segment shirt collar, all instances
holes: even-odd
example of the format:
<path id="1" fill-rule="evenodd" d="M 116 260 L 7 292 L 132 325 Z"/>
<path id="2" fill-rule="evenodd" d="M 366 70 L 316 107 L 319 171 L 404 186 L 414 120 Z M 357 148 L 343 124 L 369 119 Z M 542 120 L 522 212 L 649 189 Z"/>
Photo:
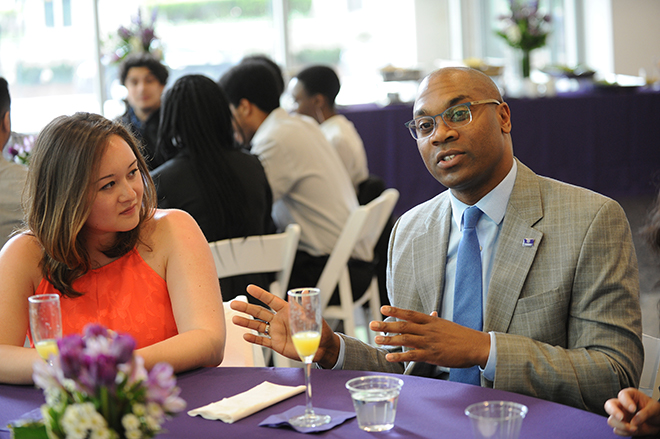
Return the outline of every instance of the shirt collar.
<path id="1" fill-rule="evenodd" d="M 512 167 L 507 175 L 498 185 L 475 204 L 480 210 L 494 222 L 499 225 L 503 219 L 509 199 L 513 189 L 517 173 L 517 163 L 514 159 Z M 450 190 L 450 198 L 452 209 L 452 214 L 455 224 L 462 225 L 462 218 L 464 210 L 471 206 L 463 203 L 456 198 Z"/>

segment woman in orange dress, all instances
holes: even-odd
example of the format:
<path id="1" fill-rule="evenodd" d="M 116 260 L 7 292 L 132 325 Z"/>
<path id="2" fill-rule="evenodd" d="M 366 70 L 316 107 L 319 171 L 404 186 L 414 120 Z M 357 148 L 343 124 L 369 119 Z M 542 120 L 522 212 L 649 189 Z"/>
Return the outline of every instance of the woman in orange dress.
<path id="1" fill-rule="evenodd" d="M 118 332 L 129 333 L 136 339 L 139 355 L 143 357 L 148 369 L 161 360 L 170 363 L 177 372 L 221 363 L 224 351 L 225 327 L 222 299 L 212 256 L 205 237 L 191 216 L 181 210 L 156 210 L 155 190 L 144 160 L 132 135 L 120 125 L 95 114 L 79 113 L 54 119 L 39 135 L 32 155 L 25 197 L 26 229 L 12 238 L 0 252 L 0 383 L 32 383 L 32 363 L 40 358 L 35 349 L 22 347 L 29 329 L 28 297 L 34 294 L 57 293 L 61 296 L 63 334 L 80 333 L 87 323 L 96 322 Z"/>

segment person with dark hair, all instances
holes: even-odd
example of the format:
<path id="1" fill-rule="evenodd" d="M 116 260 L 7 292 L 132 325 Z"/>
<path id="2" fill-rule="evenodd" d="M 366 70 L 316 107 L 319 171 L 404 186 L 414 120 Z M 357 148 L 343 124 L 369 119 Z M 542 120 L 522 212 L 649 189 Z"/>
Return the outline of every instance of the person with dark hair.
<path id="1" fill-rule="evenodd" d="M 126 112 L 118 119 L 132 130 L 133 134 L 142 142 L 144 149 L 143 153 L 150 169 L 153 169 L 164 162 L 165 158 L 158 154 L 156 149 L 161 101 L 161 97 L 169 76 L 169 71 L 161 62 L 148 53 L 142 52 L 128 56 L 122 63 L 119 72 L 120 83 L 126 87 L 128 93 L 126 100 Z"/>
<path id="2" fill-rule="evenodd" d="M 164 95 L 161 109 L 160 136 L 158 148 L 172 158 L 151 172 L 157 189 L 159 208 L 178 208 L 190 213 L 197 222 L 209 242 L 230 238 L 269 234 L 276 231 L 271 215 L 272 199 L 270 187 L 263 168 L 257 157 L 245 151 L 234 141 L 233 120 L 228 100 L 222 90 L 214 80 L 202 75 L 187 75 L 178 79 Z M 220 280 L 224 300 L 229 300 L 243 293 L 250 282 L 267 288 L 272 278 L 268 275 L 255 274 Z"/>
<path id="3" fill-rule="evenodd" d="M 244 57 L 240 62 L 249 62 L 253 61 L 262 62 L 266 64 L 271 70 L 275 76 L 279 91 L 279 96 L 283 93 L 285 88 L 285 84 L 284 75 L 281 67 L 269 57 L 265 55 L 259 54 L 255 54 L 253 55 L 249 55 Z"/>
<path id="4" fill-rule="evenodd" d="M 160 361 L 169 362 L 177 373 L 202 366 L 217 366 L 223 360 L 225 333 L 223 305 L 212 255 L 204 236 L 192 217 L 181 210 L 156 209 L 156 192 L 136 140 L 123 125 L 88 112 L 55 118 L 40 132 L 31 156 L 26 194 L 26 228 L 9 240 L 0 255 L 0 383 L 26 384 L 32 381 L 32 365 L 39 357 L 35 349 L 23 347 L 26 334 L 31 338 L 29 327 L 28 296 L 43 294 L 59 294 L 61 301 L 63 335 L 80 334 L 88 323 L 98 323 L 114 331 L 130 334 L 136 340 L 137 350 L 149 370 Z"/>
<path id="5" fill-rule="evenodd" d="M 228 96 L 236 122 L 246 143 L 251 144 L 251 152 L 258 156 L 264 167 L 273 195 L 272 215 L 278 229 L 283 230 L 289 223 L 298 223 L 301 228 L 301 235 L 289 286 L 308 286 L 316 284 L 325 265 L 351 212 L 358 207 L 358 201 L 348 175 L 336 151 L 329 143 L 315 122 L 292 116 L 279 106 L 279 86 L 272 72 L 262 61 L 246 61 L 234 66 L 220 78 L 219 83 Z M 358 298 L 366 289 L 373 274 L 373 250 L 362 244 L 357 247 L 353 253 L 351 279 L 354 285 L 353 292 Z"/>
<path id="6" fill-rule="evenodd" d="M 361 138 L 354 126 L 345 116 L 337 113 L 335 107 L 335 99 L 340 90 L 340 82 L 338 76 L 332 68 L 321 65 L 317 65 L 306 68 L 298 73 L 289 83 L 290 94 L 294 101 L 294 111 L 300 114 L 308 116 L 316 120 L 325 136 L 335 148 L 348 172 L 354 187 L 357 192 L 359 185 L 367 179 L 369 175 L 366 152 Z"/>
<path id="7" fill-rule="evenodd" d="M 4 245 L 13 231 L 20 226 L 23 218 L 23 214 L 21 206 L 21 195 L 27 176 L 27 167 L 5 160 L 3 155 L 0 159 L 0 248 Z M 11 100 L 7 82 L 4 78 L 0 77 L 0 150 L 2 150 L 8 142 L 11 135 L 11 119 L 10 112 Z"/>
<path id="8" fill-rule="evenodd" d="M 605 409 L 608 415 L 608 423 L 616 434 L 623 436 L 641 436 L 658 437 L 660 433 L 660 402 L 655 400 L 638 389 L 633 387 L 629 387 L 620 391 L 616 398 L 609 399 L 605 404 Z M 654 252 L 660 253 L 660 194 L 659 194 L 649 214 L 647 222 L 642 230 L 647 243 Z"/>
<path id="9" fill-rule="evenodd" d="M 436 70 L 421 80 L 410 120 L 406 125 L 430 174 L 448 189 L 407 212 L 397 220 L 389 241 L 387 287 L 391 304 L 380 309 L 386 320 L 369 322 L 377 347 L 335 332 L 324 322 L 320 342 L 314 361 L 323 368 L 403 373 L 516 392 L 602 414 L 606 413 L 602 405 L 622 389 L 638 386 L 643 365 L 642 329 L 637 261 L 630 228 L 624 210 L 616 201 L 591 191 L 535 174 L 513 155 L 512 113 L 492 79 L 476 69 L 453 67 Z M 268 335 L 245 334 L 245 340 L 268 347 L 289 358 L 297 356 L 290 340 L 289 303 L 253 285 L 247 292 L 268 305 L 270 309 L 232 302 L 231 308 L 257 318 L 233 317 L 233 323 Z"/>

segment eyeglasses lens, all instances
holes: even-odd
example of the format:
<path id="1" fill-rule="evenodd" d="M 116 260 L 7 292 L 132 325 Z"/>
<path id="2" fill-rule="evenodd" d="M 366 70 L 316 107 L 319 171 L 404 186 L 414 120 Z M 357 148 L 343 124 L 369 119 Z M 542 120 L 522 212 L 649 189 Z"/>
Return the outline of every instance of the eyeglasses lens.
<path id="1" fill-rule="evenodd" d="M 441 116 L 448 127 L 453 128 L 457 128 L 466 125 L 471 122 L 471 112 L 468 105 L 457 105 L 446 110 Z M 425 116 L 414 119 L 409 126 L 411 133 L 415 139 L 422 139 L 431 135 L 434 131 L 436 127 L 436 118 L 429 116 Z"/>

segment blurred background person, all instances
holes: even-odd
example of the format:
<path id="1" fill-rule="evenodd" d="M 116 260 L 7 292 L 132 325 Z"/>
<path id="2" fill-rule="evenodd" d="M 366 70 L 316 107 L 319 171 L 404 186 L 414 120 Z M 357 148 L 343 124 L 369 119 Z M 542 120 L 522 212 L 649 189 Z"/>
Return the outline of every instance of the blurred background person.
<path id="1" fill-rule="evenodd" d="M 258 156 L 265 170 L 273 195 L 273 205 L 272 216 L 278 229 L 283 230 L 288 224 L 297 223 L 301 228 L 301 234 L 292 272 L 289 287 L 302 287 L 316 284 L 351 212 L 358 207 L 357 197 L 347 172 L 334 148 L 329 143 L 315 122 L 290 115 L 280 105 L 281 88 L 272 68 L 261 60 L 239 62 L 219 79 L 219 84 L 228 96 L 236 122 L 241 129 L 244 140 L 250 144 L 251 152 Z M 358 244 L 352 255 L 349 265 L 354 296 L 359 297 L 366 291 L 374 272 L 372 250 Z"/>
<path id="2" fill-rule="evenodd" d="M 178 208 L 189 212 L 200 226 L 208 242 L 232 238 L 275 233 L 275 227 L 271 216 L 272 200 L 271 190 L 263 168 L 258 158 L 245 151 L 235 142 L 231 111 L 227 98 L 218 84 L 206 76 L 194 74 L 181 77 L 165 94 L 163 100 L 158 149 L 171 158 L 151 173 L 157 188 L 158 204 L 160 208 Z M 220 280 L 224 300 L 230 300 L 240 294 L 245 294 L 245 289 L 250 282 L 263 287 L 269 286 L 273 278 L 271 274 L 250 274 Z"/>
<path id="3" fill-rule="evenodd" d="M 613 428 L 615 433 L 622 436 L 639 436 L 660 437 L 660 403 L 648 396 L 638 389 L 634 388 L 628 388 L 620 391 L 617 397 L 609 400 L 605 403 L 605 410 L 609 414 L 608 423 Z M 655 204 L 649 214 L 648 221 L 641 231 L 648 245 L 656 254 L 660 254 L 660 194 L 658 194 Z"/>
<path id="4" fill-rule="evenodd" d="M 142 52 L 128 56 L 122 63 L 119 72 L 121 84 L 125 86 L 128 93 L 126 99 L 126 112 L 118 119 L 125 125 L 131 128 L 132 132 L 142 143 L 144 147 L 143 154 L 150 169 L 154 169 L 162 163 L 165 159 L 157 155 L 156 147 L 162 94 L 166 85 L 169 74 L 167 67 L 148 53 Z"/>
<path id="5" fill-rule="evenodd" d="M 369 175 L 366 152 L 361 138 L 354 126 L 345 116 L 337 113 L 335 107 L 335 100 L 340 90 L 340 82 L 338 76 L 332 68 L 321 65 L 317 65 L 306 68 L 298 73 L 289 83 L 289 90 L 294 103 L 294 111 L 313 118 L 318 122 L 323 133 L 329 141 L 335 148 L 348 172 L 354 187 L 357 193 L 360 184 L 366 180 Z"/>
<path id="6" fill-rule="evenodd" d="M 5 244 L 13 230 L 19 227 L 23 218 L 23 214 L 21 206 L 21 194 L 27 178 L 27 167 L 11 162 L 1 157 L 0 160 L 0 248 Z M 4 148 L 8 141 L 11 135 L 11 119 L 10 110 L 11 100 L 7 81 L 0 76 L 0 149 Z"/>

